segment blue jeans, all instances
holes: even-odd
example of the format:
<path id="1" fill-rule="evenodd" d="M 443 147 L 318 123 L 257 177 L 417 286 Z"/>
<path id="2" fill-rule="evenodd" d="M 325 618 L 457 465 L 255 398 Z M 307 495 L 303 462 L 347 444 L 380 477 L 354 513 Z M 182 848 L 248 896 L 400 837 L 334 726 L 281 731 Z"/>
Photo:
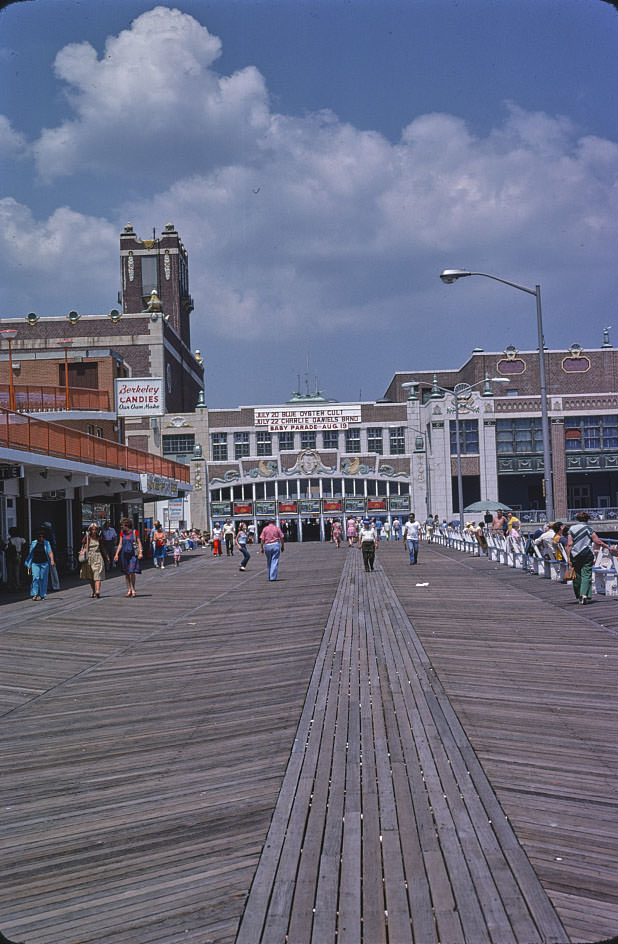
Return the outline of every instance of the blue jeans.
<path id="1" fill-rule="evenodd" d="M 39 596 L 45 598 L 47 594 L 49 571 L 50 566 L 49 562 L 41 563 L 37 563 L 33 562 L 31 565 L 32 581 L 30 593 L 31 597 Z"/>
<path id="2" fill-rule="evenodd" d="M 154 545 L 153 550 L 153 556 L 155 565 L 165 565 L 165 561 L 167 552 L 167 545 L 159 546 Z"/>
<path id="3" fill-rule="evenodd" d="M 270 581 L 273 581 L 277 579 L 279 560 L 281 548 L 279 541 L 274 543 L 268 543 L 264 545 L 264 552 L 266 556 L 267 566 Z"/>
<path id="4" fill-rule="evenodd" d="M 419 543 L 418 540 L 407 539 L 406 542 L 409 553 L 411 565 L 417 563 Z"/>
<path id="5" fill-rule="evenodd" d="M 250 559 L 250 555 L 247 549 L 246 544 L 239 544 L 238 546 L 243 556 L 243 559 L 240 566 L 245 568 Z"/>

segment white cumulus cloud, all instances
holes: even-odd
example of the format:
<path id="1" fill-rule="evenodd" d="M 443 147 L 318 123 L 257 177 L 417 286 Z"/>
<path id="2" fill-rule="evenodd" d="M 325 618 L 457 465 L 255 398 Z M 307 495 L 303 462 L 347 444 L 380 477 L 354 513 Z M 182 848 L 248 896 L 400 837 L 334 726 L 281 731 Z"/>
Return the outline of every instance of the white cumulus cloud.
<path id="1" fill-rule="evenodd" d="M 88 42 L 68 45 L 58 53 L 55 63 L 56 76 L 63 82 L 75 116 L 56 128 L 44 129 L 33 148 L 40 177 L 49 180 L 84 169 L 99 172 L 119 172 L 143 176 L 187 172 L 197 167 L 208 168 L 231 159 L 238 148 L 251 149 L 251 135 L 259 135 L 268 119 L 267 97 L 263 79 L 255 68 L 249 67 L 229 76 L 219 76 L 211 67 L 220 54 L 221 41 L 189 15 L 160 6 L 138 17 L 128 29 L 108 39 L 101 58 Z"/>

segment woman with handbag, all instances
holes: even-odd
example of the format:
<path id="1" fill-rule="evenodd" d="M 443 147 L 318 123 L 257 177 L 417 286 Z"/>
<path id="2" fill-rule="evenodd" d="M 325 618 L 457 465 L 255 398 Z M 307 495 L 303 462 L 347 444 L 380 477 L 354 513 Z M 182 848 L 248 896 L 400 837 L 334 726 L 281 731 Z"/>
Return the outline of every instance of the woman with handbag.
<path id="1" fill-rule="evenodd" d="M 93 523 L 89 527 L 83 539 L 79 555 L 80 571 L 80 578 L 89 580 L 93 598 L 100 598 L 101 580 L 105 578 L 105 562 L 110 563 L 104 544 L 100 530 L 97 525 Z"/>
<path id="2" fill-rule="evenodd" d="M 54 557 L 51 545 L 42 531 L 37 534 L 37 538 L 32 542 L 25 564 L 32 579 L 30 595 L 33 600 L 37 601 L 46 599 L 50 567 L 54 565 Z"/>
<path id="3" fill-rule="evenodd" d="M 117 563 L 120 559 L 121 567 L 125 575 L 127 586 L 126 597 L 135 597 L 135 575 L 142 572 L 140 562 L 143 557 L 143 550 L 138 532 L 134 530 L 130 519 L 124 519 L 121 523 L 121 529 L 119 543 L 114 558 Z"/>

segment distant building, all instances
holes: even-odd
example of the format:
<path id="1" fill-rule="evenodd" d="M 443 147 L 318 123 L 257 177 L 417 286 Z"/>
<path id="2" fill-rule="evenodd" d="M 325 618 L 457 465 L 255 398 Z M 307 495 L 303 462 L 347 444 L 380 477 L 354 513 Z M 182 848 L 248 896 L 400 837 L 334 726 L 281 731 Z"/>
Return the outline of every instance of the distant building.
<path id="1" fill-rule="evenodd" d="M 413 510 L 419 519 L 433 513 L 448 520 L 459 517 L 458 502 L 454 394 L 450 393 L 459 383 L 459 405 L 464 507 L 480 499 L 498 500 L 523 513 L 525 521 L 541 518 L 545 506 L 538 353 L 507 348 L 502 352 L 476 351 L 459 370 L 396 372 L 382 401 L 338 404 L 318 395 L 296 395 L 284 404 L 208 410 L 207 476 L 210 521 L 228 517 L 260 524 L 272 516 L 285 523 L 291 534 L 303 540 L 324 538 L 330 519 L 369 515 L 390 521 Z M 545 351 L 556 517 L 566 520 L 582 508 L 598 509 L 608 521 L 618 516 L 618 356 L 605 332 L 602 348 L 585 351 L 576 343 L 565 351 Z M 491 384 L 491 377 L 505 378 L 505 384 Z"/>

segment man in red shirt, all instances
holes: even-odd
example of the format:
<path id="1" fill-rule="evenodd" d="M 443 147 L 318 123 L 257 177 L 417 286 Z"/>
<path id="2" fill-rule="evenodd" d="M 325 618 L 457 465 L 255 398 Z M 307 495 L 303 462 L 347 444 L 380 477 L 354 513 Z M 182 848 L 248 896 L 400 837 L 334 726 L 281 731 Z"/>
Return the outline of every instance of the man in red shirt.
<path id="1" fill-rule="evenodd" d="M 284 549 L 284 534 L 273 519 L 265 526 L 260 535 L 261 553 L 266 554 L 266 559 L 269 578 L 269 582 L 277 579 L 279 558 Z"/>

